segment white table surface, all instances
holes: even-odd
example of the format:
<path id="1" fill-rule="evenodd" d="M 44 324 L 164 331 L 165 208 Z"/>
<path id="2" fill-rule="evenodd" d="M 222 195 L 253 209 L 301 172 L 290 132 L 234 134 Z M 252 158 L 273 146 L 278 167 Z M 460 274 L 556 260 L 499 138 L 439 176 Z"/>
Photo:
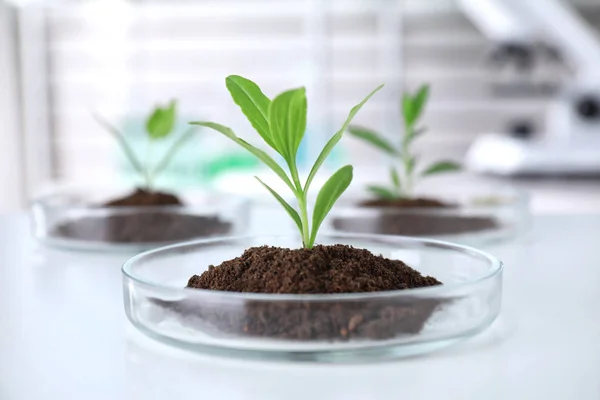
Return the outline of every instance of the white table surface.
<path id="1" fill-rule="evenodd" d="M 129 325 L 123 312 L 120 267 L 127 256 L 68 252 L 43 248 L 30 239 L 28 222 L 24 215 L 0 216 L 0 399 L 5 400 L 104 400 L 253 399 L 257 400 L 286 399 L 368 400 L 373 399 L 511 399 L 556 399 L 599 400 L 600 394 L 600 215 L 537 216 L 529 239 L 488 249 L 503 259 L 505 264 L 503 309 L 499 318 L 486 332 L 457 346 L 426 356 L 376 364 L 330 365 L 253 362 L 203 356 L 170 348 L 146 338 Z M 254 220 L 254 229 L 265 233 L 277 225 Z"/>

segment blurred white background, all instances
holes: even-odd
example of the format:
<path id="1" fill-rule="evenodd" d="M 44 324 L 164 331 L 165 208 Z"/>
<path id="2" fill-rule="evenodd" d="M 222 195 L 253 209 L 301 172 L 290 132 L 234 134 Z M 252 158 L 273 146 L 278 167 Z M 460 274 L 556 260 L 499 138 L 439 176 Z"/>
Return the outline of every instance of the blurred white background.
<path id="1" fill-rule="evenodd" d="M 39 189 L 64 182 L 109 183 L 131 179 L 114 141 L 93 120 L 90 113 L 97 110 L 133 136 L 153 104 L 179 98 L 183 122 L 195 119 L 210 119 L 232 126 L 240 136 L 256 139 L 247 122 L 243 120 L 225 89 L 224 76 L 234 73 L 251 77 L 271 96 L 288 87 L 306 85 L 309 98 L 309 122 L 307 140 L 303 148 L 303 161 L 310 162 L 355 103 L 381 82 L 386 88 L 360 112 L 355 122 L 380 130 L 392 138 L 400 134 L 399 100 L 401 91 L 429 81 L 433 92 L 425 118 L 429 131 L 417 147 L 431 157 L 442 155 L 460 160 L 474 137 L 485 131 L 505 132 L 522 121 L 543 132 L 543 118 L 554 88 L 569 76 L 570 71 L 558 62 L 541 63 L 521 73 L 490 64 L 491 44 L 452 0 L 213 0 L 141 1 L 113 0 L 20 2 L 0 0 L 0 142 L 2 149 L 0 168 L 4 184 L 0 210 L 21 209 Z M 166 180 L 174 186 L 215 185 L 229 173 L 252 171 L 257 165 L 226 140 L 204 131 L 173 167 Z M 600 210 L 600 182 L 593 180 L 520 181 L 514 184 L 534 191 L 536 211 L 579 211 Z M 379 154 L 347 137 L 332 162 L 350 161 L 365 171 L 382 161 Z M 570 0 L 591 25 L 600 29 L 600 2 L 596 0 Z M 522 96 L 497 89 L 522 85 L 539 89 Z"/>

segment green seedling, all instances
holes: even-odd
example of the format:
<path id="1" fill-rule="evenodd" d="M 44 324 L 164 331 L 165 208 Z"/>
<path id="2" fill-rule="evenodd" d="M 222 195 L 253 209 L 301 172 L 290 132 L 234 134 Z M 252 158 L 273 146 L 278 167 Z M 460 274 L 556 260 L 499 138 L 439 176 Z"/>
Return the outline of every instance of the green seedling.
<path id="1" fill-rule="evenodd" d="M 129 162 L 141 179 L 146 190 L 153 191 L 155 181 L 158 175 L 166 169 L 177 152 L 181 149 L 183 145 L 192 135 L 194 128 L 190 128 L 183 132 L 158 162 L 152 164 L 153 145 L 157 142 L 166 138 L 172 135 L 175 127 L 177 110 L 177 104 L 174 99 L 166 107 L 156 106 L 147 118 L 145 125 L 145 131 L 148 139 L 146 149 L 145 162 L 142 163 L 134 151 L 121 131 L 105 119 L 98 115 L 94 115 L 95 120 L 106 130 L 113 135 L 117 142 L 120 146 Z"/>
<path id="2" fill-rule="evenodd" d="M 300 231 L 304 248 L 310 248 L 314 245 L 319 227 L 337 200 L 350 184 L 353 176 L 353 169 L 351 165 L 346 165 L 334 173 L 325 183 L 318 194 L 312 214 L 312 224 L 309 223 L 307 196 L 310 186 L 318 171 L 334 147 L 339 142 L 351 121 L 360 109 L 383 85 L 374 90 L 361 102 L 352 108 L 341 129 L 330 138 L 314 163 L 305 182 L 301 182 L 297 166 L 297 153 L 305 132 L 307 120 L 307 102 L 305 88 L 292 89 L 281 93 L 272 100 L 268 98 L 254 82 L 239 76 L 228 76 L 226 80 L 226 85 L 234 101 L 267 145 L 281 155 L 287 166 L 287 171 L 265 152 L 238 137 L 230 128 L 213 122 L 191 122 L 191 124 L 207 127 L 218 131 L 244 148 L 258 158 L 276 174 L 292 192 L 297 201 L 297 208 L 293 207 L 276 192 L 259 178 L 255 177 L 279 202 L 294 221 Z"/>
<path id="3" fill-rule="evenodd" d="M 367 142 L 388 155 L 399 160 L 400 168 L 392 165 L 390 169 L 390 176 L 391 184 L 387 186 L 371 185 L 367 189 L 378 198 L 388 200 L 396 200 L 406 198 L 410 198 L 414 196 L 413 190 L 419 179 L 440 173 L 456 171 L 460 169 L 460 165 L 452 161 L 439 161 L 423 168 L 419 168 L 418 157 L 412 152 L 412 145 L 415 139 L 425 132 L 425 127 L 416 127 L 423 113 L 429 94 L 429 85 L 422 85 L 414 95 L 408 92 L 403 94 L 401 111 L 403 116 L 404 132 L 399 146 L 393 144 L 380 134 L 368 128 L 353 126 L 349 127 L 349 133 L 358 138 Z"/>

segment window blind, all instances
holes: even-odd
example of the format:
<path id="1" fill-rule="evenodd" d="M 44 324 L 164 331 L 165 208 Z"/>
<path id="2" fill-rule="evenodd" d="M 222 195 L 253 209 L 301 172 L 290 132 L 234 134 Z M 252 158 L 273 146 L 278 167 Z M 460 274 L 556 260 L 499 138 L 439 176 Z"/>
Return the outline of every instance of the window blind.
<path id="1" fill-rule="evenodd" d="M 234 127 L 239 135 L 253 138 L 250 126 L 240 115 L 225 89 L 223 78 L 230 73 L 246 75 L 260 84 L 270 96 L 286 88 L 306 84 L 309 97 L 309 128 L 311 140 L 305 147 L 306 158 L 314 158 L 317 150 L 344 119 L 349 109 L 378 84 L 386 82 L 386 90 L 375 97 L 356 119 L 357 123 L 373 127 L 392 137 L 400 132 L 399 98 L 402 88 L 414 88 L 424 81 L 432 85 L 432 97 L 425 117 L 430 133 L 418 143 L 433 154 L 442 152 L 460 157 L 477 134 L 486 131 L 503 131 L 516 116 L 531 119 L 543 130 L 543 117 L 549 98 L 509 98 L 498 96 L 491 90 L 495 81 L 517 79 L 491 68 L 486 62 L 490 44 L 451 0 L 229 0 L 175 1 L 106 1 L 76 3 L 46 9 L 50 111 L 54 176 L 56 180 L 108 179 L 118 173 L 117 166 L 111 163 L 118 150 L 110 137 L 101 130 L 89 114 L 95 110 L 115 121 L 123 121 L 124 115 L 141 117 L 156 102 L 178 98 L 184 118 L 212 119 Z M 368 165 L 378 160 L 376 153 L 350 139 L 345 139 L 339 156 L 359 165 Z M 576 1 L 578 8 L 594 27 L 600 26 L 600 5 L 593 1 Z M 197 145 L 198 157 L 230 148 L 225 140 L 211 138 L 212 142 Z M 543 66 L 536 74 L 541 79 L 556 82 L 566 78 L 564 69 Z"/>

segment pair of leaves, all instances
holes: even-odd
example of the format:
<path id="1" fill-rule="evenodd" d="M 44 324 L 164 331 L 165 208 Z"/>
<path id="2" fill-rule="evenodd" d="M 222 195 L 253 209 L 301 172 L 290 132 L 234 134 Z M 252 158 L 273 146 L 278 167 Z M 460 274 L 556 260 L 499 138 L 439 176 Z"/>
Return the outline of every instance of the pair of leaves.
<path id="1" fill-rule="evenodd" d="M 402 157 L 401 151 L 395 148 L 383 136 L 376 132 L 367 128 L 356 126 L 352 126 L 347 130 L 350 134 L 367 142 L 390 155 L 398 157 Z M 416 161 L 416 156 L 409 156 L 405 163 L 407 170 L 407 174 L 411 174 L 414 169 Z M 397 173 L 394 169 L 392 174 L 396 174 L 396 178 L 392 175 L 394 186 L 399 187 L 400 183 L 396 184 L 395 180 L 400 179 L 397 177 Z M 421 129 L 413 132 L 416 132 L 411 136 L 414 137 L 425 130 Z"/>
<path id="2" fill-rule="evenodd" d="M 393 167 L 390 168 L 390 175 L 394 190 L 378 185 L 372 185 L 367 187 L 367 190 L 379 198 L 390 200 L 398 199 L 401 187 L 401 180 L 397 170 Z M 433 164 L 424 170 L 421 174 L 421 176 L 429 176 L 441 173 L 457 171 L 461 168 L 460 164 L 450 161 L 441 161 Z M 414 168 L 415 159 L 413 156 L 408 164 L 411 170 L 406 173 L 410 174 Z"/>
<path id="3" fill-rule="evenodd" d="M 428 176 L 436 174 L 448 172 L 453 172 L 461 169 L 461 165 L 453 161 L 440 161 L 434 163 L 421 172 L 421 176 Z M 396 168 L 392 167 L 390 169 L 390 175 L 392 183 L 394 187 L 397 191 L 401 188 L 401 180 Z M 406 166 L 406 171 L 407 175 L 412 174 L 414 170 L 416 162 L 416 157 L 412 156 L 407 160 Z"/>
<path id="4" fill-rule="evenodd" d="M 165 108 L 157 106 L 149 116 L 146 122 L 146 130 L 150 139 L 160 139 L 168 136 L 173 131 L 176 120 L 176 101 L 172 100 Z"/>
<path id="5" fill-rule="evenodd" d="M 350 126 L 347 131 L 355 137 L 367 142 L 391 156 L 401 157 L 401 151 L 398 149 L 379 133 L 371 129 L 360 126 Z M 405 133 L 406 137 L 405 140 L 409 143 L 426 131 L 425 127 L 420 129 L 412 129 Z"/>
<path id="6" fill-rule="evenodd" d="M 292 191 L 302 206 L 306 208 L 306 194 L 319 169 L 347 129 L 353 118 L 362 107 L 383 85 L 379 86 L 351 110 L 346 120 L 338 132 L 330 138 L 317 158 L 310 171 L 303 188 L 297 180 L 296 161 L 297 151 L 305 132 L 306 126 L 307 105 L 305 89 L 301 88 L 284 92 L 271 101 L 254 82 L 239 76 L 229 76 L 226 80 L 226 85 L 233 99 L 264 141 L 284 158 L 290 168 L 294 183 L 279 164 L 263 151 L 253 146 L 239 137 L 228 127 L 211 122 L 192 122 L 192 124 L 208 127 L 221 133 L 243 147 L 258 158 L 277 174 Z M 345 166 L 332 175 L 322 187 L 317 197 L 312 216 L 312 229 L 308 237 L 303 233 L 308 232 L 308 221 L 303 221 L 298 212 L 270 187 L 257 177 L 259 182 L 275 197 L 294 221 L 303 235 L 303 239 L 305 247 L 311 247 L 315 240 L 318 230 L 326 216 L 344 191 L 348 188 L 352 179 L 352 166 Z"/>
<path id="7" fill-rule="evenodd" d="M 322 223 L 338 199 L 349 186 L 353 178 L 353 168 L 350 164 L 341 168 L 330 177 L 322 187 L 318 194 L 312 217 L 312 228 L 308 242 L 303 244 L 310 248 L 314 243 L 319 229 Z M 303 223 L 297 211 L 276 192 L 259 178 L 255 177 L 277 200 L 283 207 L 293 220 L 301 233 L 303 230 Z"/>
<path id="8" fill-rule="evenodd" d="M 226 78 L 226 85 L 234 101 L 240 108 L 251 124 L 267 144 L 281 155 L 290 166 L 295 164 L 296 155 L 306 129 L 307 111 L 307 102 L 305 88 L 300 88 L 284 92 L 271 101 L 254 82 L 240 76 L 233 75 Z"/>
<path id="9" fill-rule="evenodd" d="M 304 243 L 310 248 L 315 241 L 319 229 L 323 221 L 341 195 L 349 186 L 352 180 L 353 174 L 352 166 L 348 165 L 340 169 L 330 177 L 321 189 L 317 197 L 313 212 L 312 227 L 309 244 Z M 374 94 L 380 90 L 385 85 L 380 85 L 370 93 L 359 103 L 352 108 L 342 126 L 328 141 L 318 156 L 310 171 L 303 189 L 303 194 L 307 193 L 313 180 L 324 162 L 334 148 L 341 139 L 344 133 L 348 128 L 352 120 L 358 112 Z M 302 226 L 298 225 L 299 228 L 302 232 Z"/>

